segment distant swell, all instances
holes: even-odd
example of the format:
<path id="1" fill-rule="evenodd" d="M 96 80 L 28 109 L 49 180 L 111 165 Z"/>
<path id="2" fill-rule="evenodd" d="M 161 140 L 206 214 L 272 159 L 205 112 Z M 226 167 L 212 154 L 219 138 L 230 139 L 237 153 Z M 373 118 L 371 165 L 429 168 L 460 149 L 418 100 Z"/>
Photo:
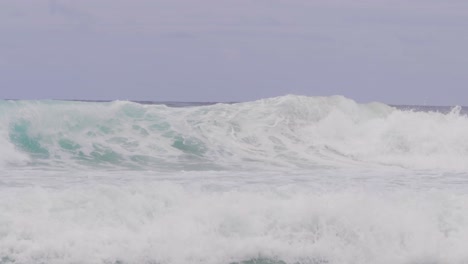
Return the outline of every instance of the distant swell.
<path id="1" fill-rule="evenodd" d="M 0 166 L 27 166 L 63 167 L 144 169 L 159 170 L 242 170 L 278 168 L 302 168 L 357 166 L 392 166 L 421 169 L 447 169 L 468 170 L 468 117 L 460 112 L 461 108 L 455 107 L 448 113 L 402 110 L 379 103 L 361 104 L 340 96 L 326 97 L 310 97 L 291 95 L 244 103 L 175 108 L 162 105 L 147 105 L 121 101 L 105 103 L 99 102 L 29 101 L 0 101 Z"/>

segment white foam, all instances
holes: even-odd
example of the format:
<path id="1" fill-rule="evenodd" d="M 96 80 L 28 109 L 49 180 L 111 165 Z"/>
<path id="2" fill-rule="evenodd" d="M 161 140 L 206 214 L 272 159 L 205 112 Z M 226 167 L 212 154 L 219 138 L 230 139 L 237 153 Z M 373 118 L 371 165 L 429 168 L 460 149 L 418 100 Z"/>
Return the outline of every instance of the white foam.
<path id="1" fill-rule="evenodd" d="M 468 223 L 467 164 L 468 152 L 468 118 L 455 108 L 449 113 L 405 111 L 377 103 L 359 104 L 343 97 L 316 97 L 286 96 L 233 105 L 221 104 L 202 107 L 174 108 L 125 102 L 101 103 L 55 102 L 13 102 L 0 104 L 0 163 L 4 163 L 0 171 L 0 263 L 153 263 L 164 264 L 195 263 L 218 264 L 257 259 L 272 259 L 301 264 L 335 263 L 388 264 L 467 263 Z M 146 172 L 121 168 L 149 169 Z M 97 170 L 104 165 L 113 170 Z"/>
<path id="2" fill-rule="evenodd" d="M 0 134 L 0 146 L 2 146 L 0 149 L 0 164 L 4 167 L 13 165 L 17 166 L 21 166 L 26 164 L 30 159 L 29 158 L 25 153 L 21 153 L 20 151 L 16 150 L 13 144 L 9 141 L 5 139 L 6 136 L 1 133 Z"/>
<path id="3" fill-rule="evenodd" d="M 386 263 L 465 263 L 468 259 L 466 248 L 468 241 L 468 198 L 467 194 L 442 191 L 385 190 L 370 188 L 346 188 L 338 191 L 325 189 L 317 191 L 299 184 L 273 186 L 245 184 L 241 187 L 231 188 L 216 182 L 183 184 L 174 182 L 134 181 L 120 185 L 113 179 L 107 183 L 85 184 L 73 184 L 62 188 L 32 187 L 16 187 L 2 188 L 0 194 L 0 257 L 19 263 L 124 263 L 227 263 L 258 258 L 280 259 L 289 263 L 352 263 L 373 264 Z"/>

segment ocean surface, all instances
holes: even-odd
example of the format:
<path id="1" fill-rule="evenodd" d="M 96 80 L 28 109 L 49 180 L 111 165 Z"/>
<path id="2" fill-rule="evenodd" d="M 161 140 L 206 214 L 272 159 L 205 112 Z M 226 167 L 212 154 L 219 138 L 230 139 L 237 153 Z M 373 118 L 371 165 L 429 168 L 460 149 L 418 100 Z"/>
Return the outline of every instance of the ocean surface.
<path id="1" fill-rule="evenodd" d="M 427 264 L 468 263 L 468 112 L 462 107 L 391 106 L 380 103 L 360 104 L 341 96 L 313 97 L 289 95 L 241 103 L 187 103 L 44 101 L 2 100 L 0 106 L 0 263 L 49 264 L 67 263 L 116 264 L 196 264 Z"/>

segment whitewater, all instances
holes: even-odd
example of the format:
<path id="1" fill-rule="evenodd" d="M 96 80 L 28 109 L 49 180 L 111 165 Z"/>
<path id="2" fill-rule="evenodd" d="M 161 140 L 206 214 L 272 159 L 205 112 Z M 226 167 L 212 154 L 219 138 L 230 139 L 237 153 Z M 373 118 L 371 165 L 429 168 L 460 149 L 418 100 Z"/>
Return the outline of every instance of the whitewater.
<path id="1" fill-rule="evenodd" d="M 468 112 L 462 107 L 392 106 L 380 103 L 360 104 L 343 96 L 317 97 L 290 95 L 240 103 L 141 103 L 124 101 L 92 102 L 45 100 L 34 101 L 0 100 L 0 264 L 34 263 L 165 264 L 203 263 L 210 264 L 330 264 L 352 263 L 361 264 L 407 264 L 468 263 Z"/>

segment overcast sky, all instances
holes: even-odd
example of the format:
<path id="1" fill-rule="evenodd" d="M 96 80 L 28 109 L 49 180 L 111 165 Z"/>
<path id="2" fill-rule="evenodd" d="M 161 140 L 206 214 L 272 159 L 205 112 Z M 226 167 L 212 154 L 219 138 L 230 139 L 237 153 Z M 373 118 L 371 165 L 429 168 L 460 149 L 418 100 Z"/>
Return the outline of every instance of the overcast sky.
<path id="1" fill-rule="evenodd" d="M 0 98 L 41 99 L 45 98 L 66 99 L 105 99 L 170 101 L 244 101 L 287 94 L 314 95 L 343 95 L 361 102 L 376 101 L 397 104 L 468 105 L 468 1 L 462 0 L 182 0 L 0 0 Z"/>

